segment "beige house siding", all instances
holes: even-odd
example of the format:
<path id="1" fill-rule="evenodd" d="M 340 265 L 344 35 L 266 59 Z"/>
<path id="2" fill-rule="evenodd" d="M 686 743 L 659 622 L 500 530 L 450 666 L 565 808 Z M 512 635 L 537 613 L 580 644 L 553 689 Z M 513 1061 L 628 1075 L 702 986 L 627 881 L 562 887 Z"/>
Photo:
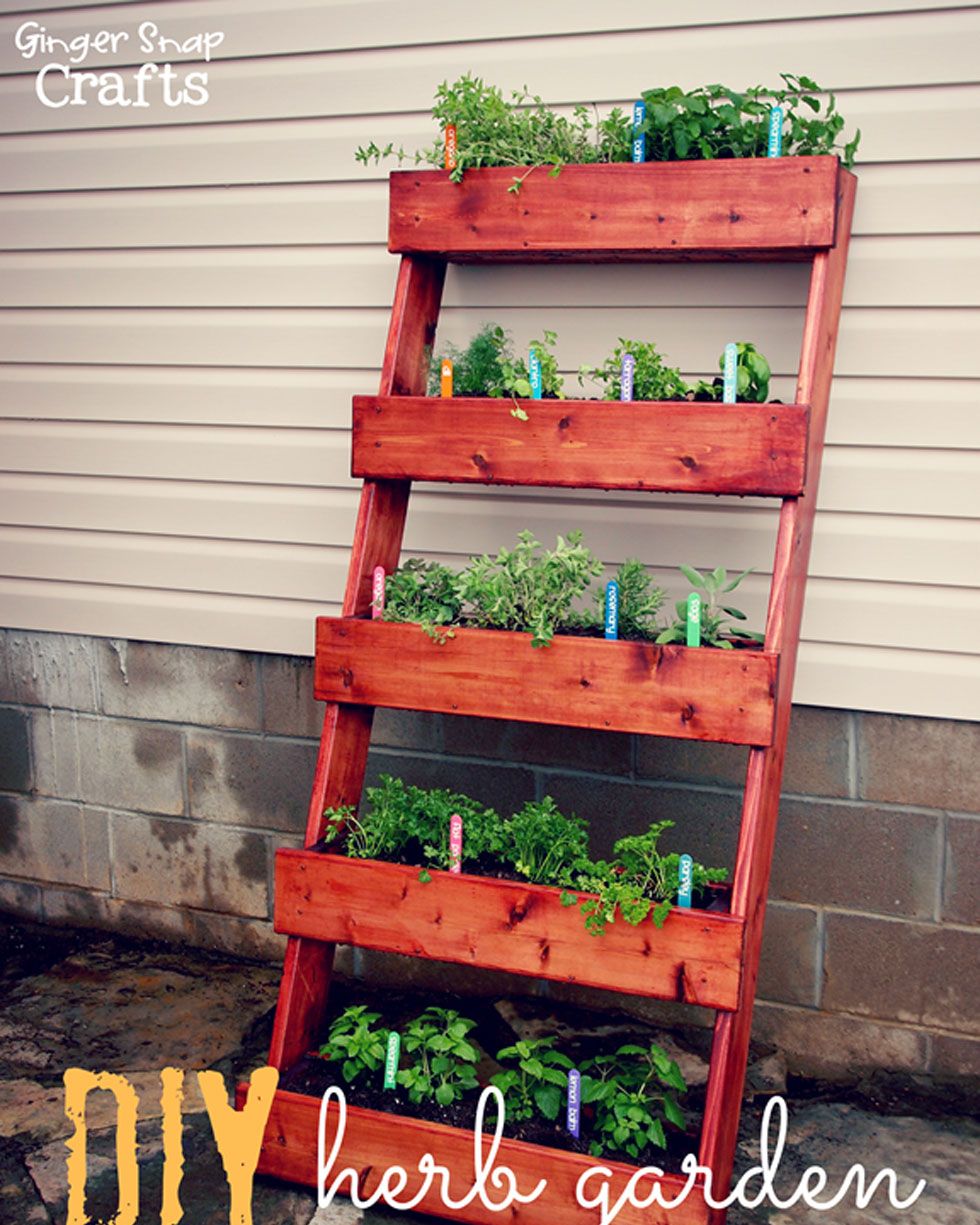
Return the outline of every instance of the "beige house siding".
<path id="1" fill-rule="evenodd" d="M 779 69 L 802 70 L 838 92 L 841 111 L 862 130 L 860 184 L 796 697 L 801 703 L 961 718 L 980 718 L 980 552 L 977 529 L 980 347 L 980 86 L 977 81 L 978 5 L 863 3 L 721 4 L 680 5 L 590 4 L 408 4 L 394 0 L 266 5 L 237 1 L 42 7 L 17 0 L 0 6 L 0 626 L 309 654 L 315 613 L 337 607 L 358 497 L 348 473 L 349 396 L 375 387 L 396 265 L 385 249 L 385 169 L 365 171 L 352 160 L 353 147 L 374 137 L 426 143 L 434 85 L 469 68 L 508 88 L 526 83 L 552 103 L 628 104 L 622 84 L 776 81 Z M 777 369 L 776 394 L 791 397 L 805 283 L 798 267 L 452 269 L 441 336 L 462 341 L 487 317 L 504 322 L 520 345 L 545 325 L 557 330 L 563 367 L 599 360 L 618 335 L 651 337 L 689 376 L 708 372 L 726 339 L 755 339 Z M 607 563 L 635 553 L 679 590 L 678 562 L 758 569 L 746 585 L 745 607 L 761 619 L 773 544 L 773 509 L 757 501 L 419 488 L 408 519 L 407 548 L 449 558 L 498 546 L 526 525 L 546 537 L 579 525 Z M 205 107 L 43 107 L 32 92 L 35 68 L 16 54 L 13 32 L 31 18 L 60 38 L 105 28 L 133 31 L 149 19 L 171 38 L 222 30 Z M 125 47 L 116 64 L 134 66 L 149 58 Z M 81 68 L 100 70 L 112 56 L 90 56 Z"/>

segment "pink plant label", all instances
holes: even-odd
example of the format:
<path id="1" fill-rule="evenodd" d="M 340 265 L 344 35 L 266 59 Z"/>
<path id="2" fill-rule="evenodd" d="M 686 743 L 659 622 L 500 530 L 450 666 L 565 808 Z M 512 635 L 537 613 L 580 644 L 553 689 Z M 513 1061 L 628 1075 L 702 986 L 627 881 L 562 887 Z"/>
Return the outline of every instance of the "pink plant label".
<path id="1" fill-rule="evenodd" d="M 450 856 L 450 863 L 449 872 L 459 874 L 461 870 L 463 847 L 463 820 L 458 814 L 453 814 L 450 819 L 450 832 L 449 836 Z"/>
<path id="2" fill-rule="evenodd" d="M 381 565 L 374 568 L 372 580 L 372 592 L 371 611 L 372 619 L 379 619 L 383 616 L 385 597 L 385 571 Z"/>

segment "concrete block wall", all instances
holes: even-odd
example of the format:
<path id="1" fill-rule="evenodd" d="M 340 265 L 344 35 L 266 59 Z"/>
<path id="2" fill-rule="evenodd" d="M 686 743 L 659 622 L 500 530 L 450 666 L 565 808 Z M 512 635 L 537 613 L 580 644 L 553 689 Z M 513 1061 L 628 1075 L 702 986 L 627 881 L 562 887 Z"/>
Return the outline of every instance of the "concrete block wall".
<path id="1" fill-rule="evenodd" d="M 273 849 L 301 843 L 322 713 L 312 696 L 308 659 L 6 630 L 0 643 L 0 909 L 57 923 L 78 923 L 209 946 L 257 958 L 279 959 L 283 944 L 270 925 Z M 756 1016 L 756 1036 L 783 1049 L 795 1071 L 832 1076 L 875 1067 L 948 1076 L 980 1075 L 980 901 L 976 868 L 980 854 L 980 724 L 809 708 L 796 709 L 788 759 Z M 591 820 L 595 849 L 608 852 L 615 837 L 667 816 L 677 822 L 668 842 L 710 863 L 731 865 L 737 836 L 745 753 L 741 749 L 490 721 L 378 711 L 368 779 L 388 771 L 420 785 L 462 789 L 505 812 L 543 793 Z M 347 955 L 343 968 L 376 980 L 427 981 L 441 969 L 378 954 Z M 527 989 L 527 983 L 452 969 L 453 986 L 465 991 Z M 654 1004 L 653 1016 L 705 1021 L 698 1011 Z M 610 997 L 552 985 L 549 991 L 594 1005 Z M 616 1000 L 636 1011 L 652 1007 L 637 1000 Z"/>

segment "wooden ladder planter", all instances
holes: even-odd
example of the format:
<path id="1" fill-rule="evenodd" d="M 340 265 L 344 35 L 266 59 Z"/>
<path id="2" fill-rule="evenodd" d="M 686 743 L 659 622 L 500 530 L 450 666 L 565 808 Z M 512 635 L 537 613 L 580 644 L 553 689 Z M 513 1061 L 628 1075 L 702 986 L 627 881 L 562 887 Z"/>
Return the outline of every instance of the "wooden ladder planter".
<path id="1" fill-rule="evenodd" d="M 391 175 L 388 249 L 402 256 L 378 395 L 354 397 L 353 472 L 364 479 L 342 616 L 318 618 L 314 690 L 327 704 L 304 844 L 312 849 L 324 834 L 323 810 L 360 802 L 374 707 L 389 706 L 744 744 L 749 752 L 729 912 L 671 913 L 662 931 L 616 923 L 600 939 L 587 935 L 578 908 L 563 908 L 554 889 L 438 872 L 423 886 L 413 868 L 286 849 L 277 854 L 276 926 L 289 936 L 269 1062 L 286 1073 L 321 1039 L 336 941 L 704 1005 L 716 1012 L 698 1160 L 720 1198 L 731 1179 L 749 1038 L 856 181 L 832 156 L 719 162 L 565 167 L 557 178 L 536 169 L 516 194 L 507 192 L 512 169 L 469 170 L 460 185 L 438 170 Z M 558 636 L 548 648 L 532 649 L 528 635 L 462 628 L 440 646 L 415 626 L 369 621 L 372 570 L 398 565 L 412 480 L 770 496 L 781 498 L 763 650 L 718 651 Z M 811 272 L 795 400 L 793 405 L 634 404 L 525 401 L 526 423 L 492 400 L 435 400 L 424 396 L 447 262 L 778 260 L 808 260 Z M 357 1169 L 364 1190 L 395 1162 L 411 1170 L 426 1149 L 450 1169 L 456 1189 L 472 1180 L 473 1134 L 414 1119 L 351 1108 L 340 1163 Z M 592 1159 L 506 1139 L 502 1148 L 523 1189 L 548 1176 L 548 1195 L 509 1214 L 515 1225 L 584 1225 L 588 1215 L 574 1202 L 574 1183 Z M 317 1099 L 280 1090 L 263 1143 L 258 1170 L 299 1182 L 315 1184 Z M 634 1225 L 723 1225 L 725 1214 L 696 1195 L 668 1215 L 655 1208 L 623 1214 Z M 431 1197 L 421 1210 L 464 1221 L 490 1222 L 481 1207 L 451 1211 Z M 632 1168 L 605 1162 L 625 1181 Z"/>

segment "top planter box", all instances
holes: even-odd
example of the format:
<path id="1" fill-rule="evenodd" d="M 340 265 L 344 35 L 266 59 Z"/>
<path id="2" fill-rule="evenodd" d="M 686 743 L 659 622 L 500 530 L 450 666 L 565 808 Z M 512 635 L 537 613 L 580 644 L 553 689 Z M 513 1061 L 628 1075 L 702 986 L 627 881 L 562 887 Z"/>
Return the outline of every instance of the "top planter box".
<path id="1" fill-rule="evenodd" d="M 401 254 L 438 254 L 456 262 L 555 260 L 593 262 L 686 259 L 803 259 L 835 244 L 839 178 L 847 174 L 834 156 L 671 163 L 570 165 L 553 177 L 545 167 L 533 169 L 517 194 L 506 190 L 521 168 L 488 168 L 466 171 L 462 183 L 454 183 L 443 170 L 392 172 L 390 179 L 389 251 Z"/>

